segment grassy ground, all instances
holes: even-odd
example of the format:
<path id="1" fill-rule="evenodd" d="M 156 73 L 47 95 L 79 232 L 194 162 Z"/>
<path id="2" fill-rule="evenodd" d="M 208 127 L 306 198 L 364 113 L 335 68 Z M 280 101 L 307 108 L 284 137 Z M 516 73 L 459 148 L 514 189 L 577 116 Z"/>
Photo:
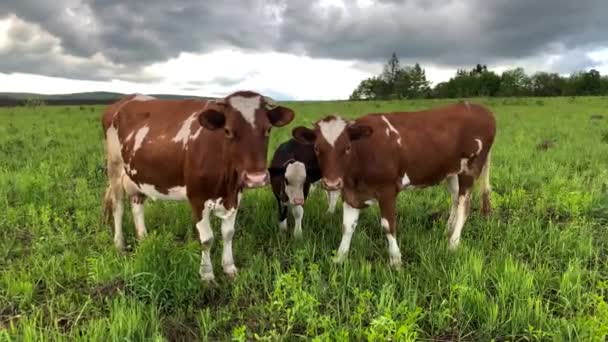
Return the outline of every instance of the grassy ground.
<path id="1" fill-rule="evenodd" d="M 109 228 L 101 224 L 101 200 L 106 183 L 99 118 L 101 107 L 19 108 L 0 109 L 0 340 L 211 340 L 296 339 L 317 336 L 321 340 L 491 340 L 604 340 L 608 333 L 608 188 L 608 98 L 562 98 L 558 99 L 480 99 L 497 113 L 498 133 L 493 155 L 492 179 L 495 214 L 488 221 L 479 216 L 476 196 L 471 217 L 465 226 L 460 250 L 449 254 L 443 233 L 450 199 L 444 186 L 400 195 L 398 205 L 398 238 L 405 265 L 399 273 L 390 270 L 377 207 L 363 211 L 354 237 L 348 262 L 338 267 L 330 261 L 340 241 L 341 205 L 333 216 L 325 214 L 327 205 L 324 195 L 317 190 L 305 205 L 304 238 L 300 243 L 278 231 L 274 199 L 269 189 L 246 192 L 238 218 L 233 250 L 240 272 L 236 282 L 229 282 L 220 271 L 221 241 L 216 242 L 212 251 L 219 286 L 212 289 L 199 283 L 200 246 L 193 233 L 187 203 L 149 202 L 146 209 L 149 238 L 137 245 L 130 214 L 125 216 L 125 227 L 133 252 L 120 256 L 114 249 Z M 287 128 L 273 131 L 271 150 L 290 135 L 292 126 L 309 123 L 332 111 L 354 116 L 371 111 L 406 110 L 430 107 L 446 101 L 294 103 L 298 119 Z M 595 114 L 605 114 L 603 119 L 590 118 Z"/>

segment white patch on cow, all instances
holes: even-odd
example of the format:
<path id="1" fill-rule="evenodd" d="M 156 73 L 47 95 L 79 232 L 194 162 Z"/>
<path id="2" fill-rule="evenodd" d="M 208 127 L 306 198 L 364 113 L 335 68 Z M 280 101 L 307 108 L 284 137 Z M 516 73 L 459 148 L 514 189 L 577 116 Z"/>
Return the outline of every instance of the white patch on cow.
<path id="1" fill-rule="evenodd" d="M 132 154 L 134 155 L 136 151 L 140 148 L 142 144 L 144 139 L 148 133 L 149 131 L 149 127 L 147 126 L 143 126 L 145 127 L 140 128 L 135 135 L 135 141 Z"/>
<path id="2" fill-rule="evenodd" d="M 404 171 L 404 174 L 401 180 L 401 186 L 404 188 L 410 185 L 411 183 L 411 181 L 408 175 Z"/>
<path id="3" fill-rule="evenodd" d="M 249 97 L 235 96 L 229 99 L 230 105 L 241 113 L 242 117 L 253 127 L 255 128 L 255 111 L 260 108 L 261 100 L 260 96 Z"/>
<path id="4" fill-rule="evenodd" d="M 202 129 L 200 126 L 195 133 L 191 135 L 189 139 L 192 140 L 196 140 L 200 134 L 202 130 Z"/>
<path id="5" fill-rule="evenodd" d="M 389 130 L 394 133 L 397 137 L 397 142 L 401 147 L 401 135 L 389 121 L 385 116 L 381 116 L 383 120 L 386 124 L 388 127 L 386 131 L 387 136 L 389 136 Z"/>
<path id="6" fill-rule="evenodd" d="M 390 227 L 389 223 L 387 219 L 383 217 L 382 219 L 381 217 L 381 221 L 380 223 L 382 228 L 384 232 L 388 234 L 390 231 Z"/>
<path id="7" fill-rule="evenodd" d="M 341 241 L 334 262 L 341 263 L 345 260 L 349 250 L 352 237 L 355 230 L 360 212 L 360 210 L 356 208 L 352 207 L 346 202 L 344 202 L 343 207 L 343 233 Z"/>
<path id="8" fill-rule="evenodd" d="M 464 103 L 468 110 L 469 108 L 470 110 L 470 105 L 469 101 L 464 101 Z"/>
<path id="9" fill-rule="evenodd" d="M 134 131 L 130 132 L 132 133 L 128 133 L 130 134 L 126 137 L 125 142 L 129 142 L 132 138 L 134 134 Z"/>
<path id="10" fill-rule="evenodd" d="M 156 98 L 154 97 L 142 94 L 136 94 L 136 96 L 130 100 L 133 101 L 146 101 L 155 100 Z"/>
<path id="11" fill-rule="evenodd" d="M 190 138 L 191 134 L 191 127 L 195 120 L 196 120 L 198 111 L 196 112 L 191 115 L 183 122 L 181 127 L 180 129 L 172 140 L 174 142 L 179 143 L 181 142 L 183 147 L 185 148 L 189 138 Z"/>
<path id="12" fill-rule="evenodd" d="M 291 204 L 295 204 L 293 201 L 297 199 L 304 199 L 303 186 L 306 179 L 306 170 L 305 165 L 301 162 L 296 161 L 296 162 L 291 163 L 286 167 L 285 176 L 287 183 L 285 186 L 285 192 Z"/>
<path id="13" fill-rule="evenodd" d="M 399 268 L 402 262 L 401 259 L 401 255 L 400 250 L 395 237 L 391 234 L 386 234 L 387 239 L 388 243 L 388 247 L 390 259 L 390 265 L 394 267 L 395 268 Z"/>
<path id="14" fill-rule="evenodd" d="M 187 192 L 185 186 L 177 186 L 170 188 L 166 194 L 159 192 L 154 185 L 146 184 L 140 184 L 138 187 L 139 191 L 144 194 L 153 200 L 158 200 L 156 199 L 165 200 L 174 200 L 178 201 L 187 200 L 187 195 L 186 197 Z"/>
<path id="15" fill-rule="evenodd" d="M 287 231 L 288 226 L 287 225 L 287 219 L 285 219 L 279 223 L 279 229 L 282 231 Z"/>
<path id="16" fill-rule="evenodd" d="M 125 168 L 126 172 L 129 176 L 133 176 L 137 174 L 138 172 L 135 168 L 131 168 L 130 164 L 126 163 L 128 164 L 125 164 Z"/>
<path id="17" fill-rule="evenodd" d="M 366 200 L 364 203 L 367 205 L 372 205 L 377 203 L 377 200 L 373 199 L 369 199 L 371 200 Z"/>
<path id="18" fill-rule="evenodd" d="M 467 209 L 466 207 L 468 198 L 471 194 L 467 192 L 465 195 L 460 195 L 458 198 L 456 213 L 456 215 L 453 228 L 452 233 L 448 241 L 450 250 L 455 250 L 458 246 L 460 242 L 460 238 L 463 226 L 467 218 Z"/>
<path id="19" fill-rule="evenodd" d="M 106 136 L 107 152 L 109 155 L 111 160 L 115 161 L 120 158 L 122 160 L 121 150 L 121 146 L 118 135 L 118 131 L 114 126 L 110 126 L 106 132 Z"/>
<path id="20" fill-rule="evenodd" d="M 474 155 L 478 155 L 482 150 L 483 145 L 481 139 L 476 138 L 475 140 L 478 145 L 478 149 L 477 150 L 474 154 Z"/>
<path id="21" fill-rule="evenodd" d="M 329 144 L 333 147 L 335 142 L 342 133 L 346 126 L 346 122 L 342 118 L 338 117 L 328 121 L 322 121 L 318 123 L 322 135 Z"/>

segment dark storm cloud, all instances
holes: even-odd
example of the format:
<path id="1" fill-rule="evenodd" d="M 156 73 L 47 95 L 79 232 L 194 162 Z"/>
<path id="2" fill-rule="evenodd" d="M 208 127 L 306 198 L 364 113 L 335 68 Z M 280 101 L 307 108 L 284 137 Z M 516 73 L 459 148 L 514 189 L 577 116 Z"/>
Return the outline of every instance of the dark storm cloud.
<path id="1" fill-rule="evenodd" d="M 480 63 L 488 64 L 522 60 L 548 53 L 567 53 L 575 49 L 583 53 L 568 55 L 578 60 L 562 62 L 560 68 L 587 65 L 590 61 L 584 52 L 608 45 L 608 21 L 603 18 L 608 11 L 608 1 L 602 0 L 492 0 L 427 0 L 377 0 L 374 6 L 359 7 L 356 0 L 344 0 L 344 6 L 322 5 L 319 1 L 303 0 L 205 0 L 151 0 L 143 1 L 93 0 L 7 0 L 0 2 L 0 17 L 15 15 L 30 25 L 36 25 L 51 35 L 46 42 L 32 41 L 30 46 L 23 46 L 23 32 L 13 32 L 9 39 L 12 43 L 8 49 L 0 50 L 0 71 L 25 71 L 69 77 L 88 75 L 92 78 L 128 77 L 146 79 L 141 67 L 176 57 L 182 52 L 207 52 L 224 47 L 234 47 L 254 51 L 281 51 L 317 57 L 357 60 L 363 63 L 382 62 L 394 51 L 405 60 L 447 66 L 459 66 Z M 101 52 L 109 63 L 91 62 L 88 68 L 84 62 L 77 68 L 71 59 L 57 57 L 57 48 L 65 55 L 88 59 Z M 224 80 L 229 85 L 233 80 Z"/>

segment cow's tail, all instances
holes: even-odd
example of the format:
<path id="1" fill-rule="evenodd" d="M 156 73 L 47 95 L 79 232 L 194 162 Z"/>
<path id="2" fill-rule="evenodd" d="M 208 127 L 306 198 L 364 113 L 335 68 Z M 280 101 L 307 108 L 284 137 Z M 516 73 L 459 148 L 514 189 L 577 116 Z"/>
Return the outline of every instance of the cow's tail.
<path id="1" fill-rule="evenodd" d="M 114 203 L 111 184 L 109 183 L 107 187 L 103 201 L 103 223 L 105 224 L 109 224 L 112 218 L 113 214 Z"/>
<path id="2" fill-rule="evenodd" d="M 106 168 L 106 172 L 108 179 L 108 183 L 103 200 L 103 223 L 109 223 L 111 219 L 117 215 L 122 215 L 122 211 L 124 192 L 122 185 L 122 175 L 123 163 L 119 148 L 118 146 L 113 146 L 118 144 L 117 132 L 108 130 L 106 133 L 105 148 Z"/>
<path id="3" fill-rule="evenodd" d="M 492 153 L 488 152 L 486 159 L 481 171 L 480 178 L 481 207 L 481 211 L 482 215 L 487 216 L 491 214 L 492 210 L 490 197 L 491 193 L 490 174 L 491 154 Z"/>

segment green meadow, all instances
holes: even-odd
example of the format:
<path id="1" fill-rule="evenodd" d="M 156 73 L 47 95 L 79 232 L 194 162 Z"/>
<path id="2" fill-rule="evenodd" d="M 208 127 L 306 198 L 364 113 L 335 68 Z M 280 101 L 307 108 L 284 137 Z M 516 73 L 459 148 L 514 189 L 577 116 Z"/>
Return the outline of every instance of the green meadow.
<path id="1" fill-rule="evenodd" d="M 221 239 L 217 238 L 211 253 L 218 284 L 212 287 L 201 283 L 198 273 L 201 247 L 194 230 L 188 203 L 147 201 L 146 219 L 149 235 L 143 242 L 136 242 L 130 209 L 125 210 L 125 233 L 131 250 L 122 256 L 114 248 L 110 226 L 102 223 L 102 198 L 107 184 L 100 119 L 103 106 L 0 108 L 0 341 L 188 341 L 192 340 L 443 341 L 605 341 L 608 330 L 608 97 L 563 98 L 512 98 L 470 99 L 488 106 L 496 115 L 498 128 L 492 159 L 493 214 L 488 220 L 479 215 L 479 195 L 474 194 L 472 212 L 464 228 L 460 249 L 449 253 L 444 228 L 449 215 L 450 199 L 445 185 L 399 194 L 397 237 L 405 263 L 399 272 L 391 269 L 377 205 L 362 212 L 347 261 L 342 266 L 331 263 L 341 238 L 341 200 L 335 214 L 326 214 L 327 202 L 321 189 L 315 190 L 306 202 L 301 242 L 279 231 L 275 201 L 270 188 L 246 191 L 238 214 L 233 247 L 239 274 L 232 282 L 221 272 Z M 277 145 L 290 137 L 293 126 L 310 124 L 330 112 L 352 117 L 371 112 L 422 109 L 452 102 L 446 99 L 374 102 L 289 102 L 297 117 L 288 127 L 272 130 L 269 159 Z M 220 236 L 218 219 L 214 220 L 214 235 Z"/>

